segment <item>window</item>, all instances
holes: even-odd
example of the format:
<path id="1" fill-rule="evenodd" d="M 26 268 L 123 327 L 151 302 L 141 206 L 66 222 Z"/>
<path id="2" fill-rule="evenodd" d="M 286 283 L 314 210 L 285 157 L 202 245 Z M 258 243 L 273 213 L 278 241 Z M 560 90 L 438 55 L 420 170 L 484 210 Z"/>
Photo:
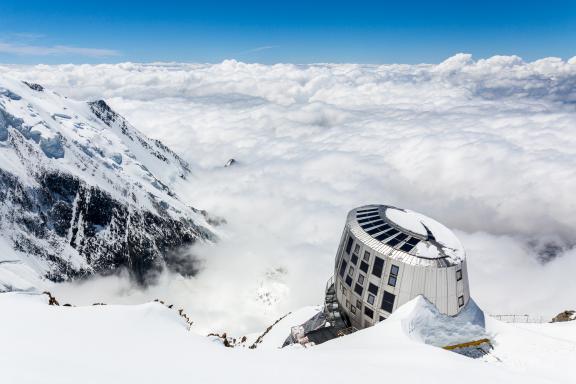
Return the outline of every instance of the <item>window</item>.
<path id="1" fill-rule="evenodd" d="M 384 265 L 384 260 L 378 257 L 375 257 L 375 259 L 374 264 L 372 269 L 372 273 L 374 276 L 381 277 Z"/>
<path id="2" fill-rule="evenodd" d="M 374 284 L 370 283 L 369 282 L 368 291 L 374 295 L 377 295 L 378 293 L 378 286 Z"/>
<path id="3" fill-rule="evenodd" d="M 458 303 L 459 307 L 465 306 L 464 305 L 464 298 L 463 296 L 459 296 L 458 299 Z"/>
<path id="4" fill-rule="evenodd" d="M 408 235 L 407 235 L 403 233 L 402 233 L 396 237 L 397 240 L 402 241 L 408 238 Z"/>
<path id="5" fill-rule="evenodd" d="M 365 277 L 364 279 L 364 276 L 361 274 L 359 274 L 358 277 L 358 284 L 363 285 Z"/>
<path id="6" fill-rule="evenodd" d="M 390 275 L 388 281 L 388 285 L 396 287 L 394 286 L 396 286 L 398 271 L 399 273 L 399 267 L 395 265 L 391 265 Z"/>
<path id="7" fill-rule="evenodd" d="M 346 253 L 349 254 L 350 254 L 351 249 L 353 244 L 353 240 L 351 236 L 349 236 L 346 247 Z"/>
<path id="8" fill-rule="evenodd" d="M 456 273 L 456 280 L 458 281 L 462 280 L 462 270 L 460 269 L 461 270 L 457 270 Z"/>
<path id="9" fill-rule="evenodd" d="M 414 246 L 408 243 L 404 243 L 400 248 L 400 250 L 405 251 L 403 252 L 409 253 L 414 247 Z"/>
<path id="10" fill-rule="evenodd" d="M 345 272 L 347 265 L 347 264 L 346 260 L 343 259 L 341 264 L 339 273 L 341 277 L 344 277 Z"/>
<path id="11" fill-rule="evenodd" d="M 386 319 L 385 317 L 381 316 L 379 317 L 379 321 L 382 321 Z"/>
<path id="12" fill-rule="evenodd" d="M 362 261 L 360 264 L 360 271 L 361 269 L 364 273 L 368 273 L 369 266 L 366 262 Z"/>
<path id="13" fill-rule="evenodd" d="M 363 291 L 363 287 L 361 285 L 357 284 L 356 283 L 354 290 L 359 296 L 362 296 Z"/>
<path id="14" fill-rule="evenodd" d="M 352 278 L 349 276 L 347 276 L 345 281 L 347 285 L 351 287 L 352 285 Z"/>
<path id="15" fill-rule="evenodd" d="M 358 256 L 357 254 L 353 254 L 351 257 L 351 264 L 352 262 L 355 266 L 356 265 L 358 260 Z"/>
<path id="16" fill-rule="evenodd" d="M 368 232 L 367 233 L 371 235 L 373 235 L 375 234 L 383 231 L 386 230 L 387 226 L 385 225 L 383 225 L 376 227 L 366 231 Z"/>
<path id="17" fill-rule="evenodd" d="M 348 273 L 349 276 L 352 276 L 354 273 L 354 267 L 352 266 L 350 266 Z"/>
<path id="18" fill-rule="evenodd" d="M 356 314 L 356 308 L 353 306 L 352 305 L 350 309 L 352 314 Z"/>
<path id="19" fill-rule="evenodd" d="M 395 295 L 391 293 L 385 291 L 383 295 L 383 297 L 381 307 L 384 310 L 390 313 L 392 313 L 393 308 L 395 299 Z"/>
<path id="20" fill-rule="evenodd" d="M 385 224 L 380 218 L 379 220 L 363 223 L 362 222 L 361 227 L 365 230 L 369 230 L 379 226 L 381 226 Z"/>
<path id="21" fill-rule="evenodd" d="M 369 304 L 373 305 L 375 300 L 375 296 L 371 294 L 369 294 L 367 300 Z"/>
<path id="22" fill-rule="evenodd" d="M 364 310 L 364 314 L 370 318 L 371 319 L 372 319 L 374 314 L 373 310 L 367 307 L 365 307 Z"/>
<path id="23" fill-rule="evenodd" d="M 357 304 L 356 302 L 357 305 L 356 305 L 358 309 L 361 309 L 362 308 L 362 304 L 361 300 L 357 300 Z"/>
<path id="24" fill-rule="evenodd" d="M 347 298 L 346 302 L 345 306 L 346 304 L 346 308 L 350 308 L 350 303 L 348 299 Z"/>
<path id="25" fill-rule="evenodd" d="M 367 262 L 369 262 L 370 257 L 370 253 L 367 251 L 364 252 L 363 260 Z"/>
<path id="26" fill-rule="evenodd" d="M 355 247 L 354 252 L 355 254 L 359 253 L 360 247 L 360 245 L 356 244 Z"/>

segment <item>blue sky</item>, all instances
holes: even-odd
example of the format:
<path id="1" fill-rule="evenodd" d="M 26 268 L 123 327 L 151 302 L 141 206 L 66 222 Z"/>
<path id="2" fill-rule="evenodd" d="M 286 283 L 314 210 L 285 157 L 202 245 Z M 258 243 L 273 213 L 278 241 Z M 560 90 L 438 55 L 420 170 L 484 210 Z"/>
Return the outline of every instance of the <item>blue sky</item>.
<path id="1" fill-rule="evenodd" d="M 471 53 L 477 58 L 501 54 L 516 54 L 528 61 L 549 56 L 568 58 L 576 55 L 576 0 L 520 1 L 513 0 L 451 1 L 305 1 L 293 0 L 289 2 L 259 1 L 202 1 L 151 1 L 129 2 L 101 0 L 95 1 L 26 1 L 0 0 L 0 63 L 89 63 L 135 61 L 141 62 L 160 61 L 217 62 L 227 59 L 267 63 L 285 62 L 300 63 L 324 62 L 397 63 L 438 62 L 458 52 Z"/>

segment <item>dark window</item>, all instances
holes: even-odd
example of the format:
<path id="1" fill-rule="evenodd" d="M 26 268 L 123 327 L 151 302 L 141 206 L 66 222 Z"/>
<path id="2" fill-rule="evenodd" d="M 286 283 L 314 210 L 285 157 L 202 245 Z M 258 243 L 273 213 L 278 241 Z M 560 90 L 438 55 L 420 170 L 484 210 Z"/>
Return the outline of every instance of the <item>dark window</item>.
<path id="1" fill-rule="evenodd" d="M 393 238 L 388 241 L 387 240 L 387 245 L 391 246 L 392 247 L 393 247 L 400 243 L 402 241 L 395 238 Z"/>
<path id="2" fill-rule="evenodd" d="M 355 246 L 354 253 L 358 253 L 360 249 L 360 245 L 356 244 Z"/>
<path id="3" fill-rule="evenodd" d="M 356 283 L 354 290 L 357 294 L 361 296 L 363 292 L 363 287 L 361 285 L 357 284 Z"/>
<path id="4" fill-rule="evenodd" d="M 383 225 L 378 227 L 377 227 L 367 231 L 368 234 L 373 235 L 382 231 L 386 229 L 387 228 Z"/>
<path id="5" fill-rule="evenodd" d="M 462 270 L 457 270 L 456 273 L 456 280 L 459 281 L 462 279 Z"/>
<path id="6" fill-rule="evenodd" d="M 347 264 L 346 260 L 343 259 L 340 267 L 340 271 L 339 272 L 341 277 L 344 277 L 345 269 L 346 271 Z"/>
<path id="7" fill-rule="evenodd" d="M 396 287 L 394 286 L 396 286 L 398 271 L 399 273 L 399 267 L 395 265 L 391 265 L 390 275 L 388 281 L 388 285 Z"/>
<path id="8" fill-rule="evenodd" d="M 369 304 L 373 305 L 375 300 L 375 296 L 371 294 L 368 294 L 368 296 L 367 300 Z"/>
<path id="9" fill-rule="evenodd" d="M 379 319 L 379 321 L 382 321 L 386 319 L 385 317 L 380 316 Z"/>
<path id="10" fill-rule="evenodd" d="M 357 304 L 356 305 L 358 309 L 361 309 L 362 308 L 362 304 L 361 300 L 357 300 Z"/>
<path id="11" fill-rule="evenodd" d="M 376 284 L 369 283 L 368 290 L 371 293 L 375 295 L 379 294 L 378 293 L 378 286 L 374 285 Z"/>
<path id="12" fill-rule="evenodd" d="M 407 243 L 415 246 L 420 240 L 416 238 L 413 238 L 413 237 L 409 239 L 408 238 Z"/>
<path id="13" fill-rule="evenodd" d="M 383 233 L 375 237 L 376 240 L 380 241 L 387 238 L 388 237 L 390 236 L 385 232 L 386 233 Z"/>
<path id="14" fill-rule="evenodd" d="M 355 265 L 356 265 L 358 260 L 358 256 L 357 254 L 353 254 L 351 258 L 351 263 Z"/>
<path id="15" fill-rule="evenodd" d="M 395 238 L 399 240 L 399 241 L 403 241 L 404 240 L 409 236 L 403 233 L 402 233 Z"/>
<path id="16" fill-rule="evenodd" d="M 459 296 L 458 299 L 458 303 L 459 307 L 462 307 L 464 304 L 464 298 L 463 296 Z"/>
<path id="17" fill-rule="evenodd" d="M 395 299 L 395 295 L 391 293 L 385 291 L 383 295 L 382 303 L 381 308 L 386 311 L 390 313 L 392 313 L 393 308 Z"/>
<path id="18" fill-rule="evenodd" d="M 376 211 L 378 210 L 377 206 L 376 208 L 372 207 L 373 208 L 368 208 L 357 210 L 357 213 L 361 213 L 371 211 Z"/>
<path id="19" fill-rule="evenodd" d="M 361 226 L 364 230 L 368 230 L 374 227 L 380 226 L 384 224 L 385 223 L 381 220 L 377 220 L 372 222 L 361 224 Z"/>
<path id="20" fill-rule="evenodd" d="M 370 253 L 367 251 L 364 252 L 363 260 L 367 262 L 369 262 L 370 257 Z"/>
<path id="21" fill-rule="evenodd" d="M 350 254 L 351 249 L 353 244 L 353 241 L 352 237 L 349 237 L 348 240 L 346 247 L 346 253 L 349 254 Z"/>
<path id="22" fill-rule="evenodd" d="M 370 318 L 371 319 L 372 319 L 374 314 L 373 310 L 369 309 L 371 308 L 365 307 L 364 310 L 364 314 Z"/>
<path id="23" fill-rule="evenodd" d="M 375 257 L 374 264 L 372 270 L 372 274 L 378 277 L 381 277 L 384 265 L 384 260 L 378 257 Z"/>
<path id="24" fill-rule="evenodd" d="M 364 281 L 364 279 L 365 279 L 363 275 L 359 274 L 358 277 L 358 284 L 363 285 Z"/>
<path id="25" fill-rule="evenodd" d="M 373 217 L 377 217 L 379 216 L 378 212 L 367 212 L 365 213 L 357 214 L 357 218 L 360 219 L 360 218 Z"/>
<path id="26" fill-rule="evenodd" d="M 369 224 L 376 221 L 380 219 L 380 217 L 376 215 L 376 216 L 367 217 L 360 219 L 357 220 L 360 225 L 365 224 L 363 225 Z"/>
<path id="27" fill-rule="evenodd" d="M 408 253 L 409 252 L 414 248 L 414 245 L 408 244 L 410 243 L 405 243 L 400 247 L 400 251 L 401 250 Z"/>
<path id="28" fill-rule="evenodd" d="M 366 262 L 362 261 L 360 264 L 360 270 L 361 270 L 366 273 L 368 273 L 369 266 Z"/>
<path id="29" fill-rule="evenodd" d="M 345 281 L 347 285 L 351 287 L 352 285 L 352 278 L 349 276 L 347 276 Z"/>

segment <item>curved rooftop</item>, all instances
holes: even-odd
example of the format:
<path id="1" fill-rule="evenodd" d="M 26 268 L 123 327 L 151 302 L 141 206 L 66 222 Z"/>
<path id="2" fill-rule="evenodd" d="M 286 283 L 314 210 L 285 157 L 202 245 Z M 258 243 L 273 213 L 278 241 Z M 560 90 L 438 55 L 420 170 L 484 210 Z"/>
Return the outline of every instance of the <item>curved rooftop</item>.
<path id="1" fill-rule="evenodd" d="M 369 238 L 372 245 L 379 244 L 399 252 L 396 256 L 408 255 L 418 259 L 413 264 L 451 265 L 463 261 L 465 257 L 465 252 L 460 242 L 450 229 L 433 219 L 413 211 L 385 205 L 368 205 L 354 209 L 350 212 L 348 220 L 356 234 L 363 238 Z M 384 249 L 384 247 L 375 247 Z"/>

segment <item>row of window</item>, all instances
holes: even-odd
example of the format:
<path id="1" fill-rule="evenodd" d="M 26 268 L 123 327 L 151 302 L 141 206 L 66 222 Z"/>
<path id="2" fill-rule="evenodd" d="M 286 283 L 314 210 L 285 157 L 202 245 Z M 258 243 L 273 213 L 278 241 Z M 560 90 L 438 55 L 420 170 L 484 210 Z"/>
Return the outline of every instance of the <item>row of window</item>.
<path id="1" fill-rule="evenodd" d="M 371 253 L 365 250 L 358 269 L 365 274 L 358 273 L 356 281 L 354 284 L 355 267 L 358 266 L 360 247 L 358 243 L 354 244 L 353 236 L 349 236 L 347 240 L 345 249 L 347 254 L 351 254 L 349 264 L 342 254 L 339 274 L 344 280 L 347 286 L 351 288 L 359 297 L 363 297 L 365 284 L 367 280 L 365 276 L 369 273 Z M 381 278 L 384 272 L 385 260 L 375 255 L 371 273 L 376 277 Z M 374 305 L 379 290 L 378 286 L 368 281 L 366 301 L 371 305 Z M 389 312 L 392 311 L 395 295 L 385 291 L 381 308 Z M 388 285 L 392 286 L 396 286 L 399 270 L 399 266 L 395 265 L 391 265 L 390 275 L 388 279 Z M 364 314 L 373 319 L 373 310 L 368 308 L 372 315 Z M 355 309 L 350 309 L 353 314 L 357 309 L 362 309 L 357 305 Z M 344 293 L 344 287 L 342 284 L 342 292 Z"/>
<path id="2" fill-rule="evenodd" d="M 361 300 L 357 299 L 355 305 L 346 298 L 346 307 L 349 308 L 351 313 L 355 315 L 358 309 L 361 312 L 364 307 L 364 313 L 370 320 L 374 320 L 374 310 L 371 308 L 363 304 Z M 393 309 L 395 299 L 395 295 L 391 293 L 385 291 L 382 300 L 381 305 L 381 309 L 391 313 Z M 343 296 L 346 296 L 346 291 L 345 286 L 341 284 L 340 288 Z M 370 305 L 374 305 L 374 295 L 369 295 L 372 299 L 367 301 Z M 380 315 L 379 321 L 385 319 Z"/>
<path id="3" fill-rule="evenodd" d="M 352 236 L 348 236 L 345 249 L 347 254 L 353 253 L 350 257 L 350 265 L 342 254 L 339 273 L 346 283 L 358 296 L 363 297 L 364 289 L 364 285 L 366 281 L 366 276 L 359 272 L 355 285 L 353 282 L 355 269 L 358 264 L 360 250 L 361 248 L 359 243 L 354 244 L 354 240 Z M 395 295 L 389 292 L 384 291 L 381 304 L 381 309 L 391 313 L 394 305 Z M 376 277 L 381 278 L 384 271 L 385 260 L 375 255 L 371 273 Z M 374 305 L 379 290 L 378 286 L 368 281 L 368 292 L 365 300 L 371 305 Z M 391 264 L 387 284 L 390 286 L 395 287 L 397 283 L 400 266 Z M 371 255 L 369 251 L 365 250 L 359 268 L 360 271 L 367 275 L 370 267 L 370 259 Z M 456 270 L 456 281 L 462 280 L 462 269 Z M 464 300 L 462 296 L 457 299 L 459 307 L 464 306 Z M 365 310 L 365 314 L 372 319 L 373 315 L 368 315 Z M 373 310 L 367 309 L 373 314 Z M 362 309 L 358 305 L 357 309 Z M 344 294 L 344 285 L 342 288 Z"/>
<path id="4" fill-rule="evenodd" d="M 394 248 L 400 244 L 402 244 L 397 248 L 405 252 L 410 252 L 417 244 L 420 240 L 399 231 L 383 221 L 378 213 L 378 208 L 373 208 L 357 211 L 357 220 L 362 229 L 379 241 L 387 239 L 386 244 Z"/>

